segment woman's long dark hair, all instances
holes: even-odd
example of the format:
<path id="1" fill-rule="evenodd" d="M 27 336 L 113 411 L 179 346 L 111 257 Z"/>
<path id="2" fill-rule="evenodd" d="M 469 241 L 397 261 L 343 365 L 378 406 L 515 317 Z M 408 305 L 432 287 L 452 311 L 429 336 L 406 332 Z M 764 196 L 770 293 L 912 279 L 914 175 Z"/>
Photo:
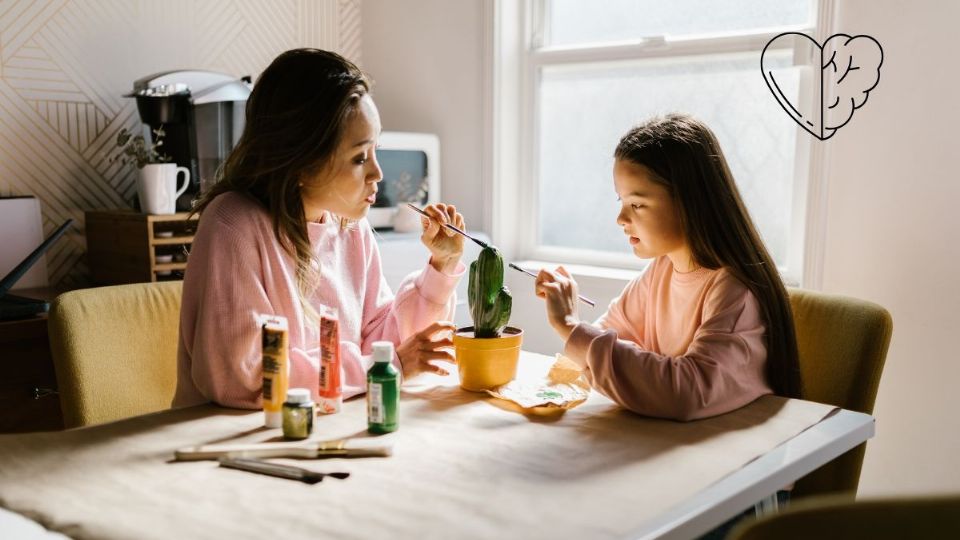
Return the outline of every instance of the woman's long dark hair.
<path id="1" fill-rule="evenodd" d="M 275 236 L 296 261 L 298 286 L 301 304 L 308 317 L 317 315 L 306 300 L 316 285 L 318 277 L 314 268 L 300 188 L 303 179 L 313 177 L 329 163 L 344 133 L 346 121 L 357 108 L 362 97 L 369 92 L 370 82 L 357 66 L 336 53 L 315 49 L 293 49 L 280 54 L 259 77 L 247 102 L 245 128 L 237 144 L 220 169 L 217 182 L 199 200 L 193 212 L 202 212 L 218 195 L 232 191 L 246 193 L 259 201 L 272 217 Z"/>
<path id="2" fill-rule="evenodd" d="M 615 152 L 615 158 L 644 166 L 652 172 L 653 180 L 666 187 L 678 209 L 684 234 L 696 265 L 710 269 L 725 268 L 749 288 L 758 301 L 766 324 L 767 363 L 766 372 L 768 381 L 778 395 L 794 398 L 801 397 L 802 390 L 795 330 L 788 296 L 778 271 L 747 211 L 715 135 L 705 124 L 687 115 L 673 114 L 653 119 L 631 130 L 620 141 Z"/>

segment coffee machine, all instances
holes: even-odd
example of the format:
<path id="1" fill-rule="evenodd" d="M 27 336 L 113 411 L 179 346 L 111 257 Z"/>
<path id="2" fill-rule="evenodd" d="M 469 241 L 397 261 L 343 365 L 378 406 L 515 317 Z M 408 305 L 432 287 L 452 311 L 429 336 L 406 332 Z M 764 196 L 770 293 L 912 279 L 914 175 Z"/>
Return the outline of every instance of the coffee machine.
<path id="1" fill-rule="evenodd" d="M 150 140 L 156 142 L 155 131 L 162 129 L 164 134 L 158 151 L 180 166 L 188 168 L 190 172 L 190 183 L 187 189 L 177 200 L 176 211 L 190 211 L 195 199 L 215 182 L 218 168 L 236 144 L 244 128 L 246 102 L 251 92 L 251 80 L 249 76 L 240 78 L 217 72 L 196 70 L 180 70 L 153 74 L 135 81 L 132 93 L 124 97 L 135 97 L 141 121 L 150 132 Z"/>

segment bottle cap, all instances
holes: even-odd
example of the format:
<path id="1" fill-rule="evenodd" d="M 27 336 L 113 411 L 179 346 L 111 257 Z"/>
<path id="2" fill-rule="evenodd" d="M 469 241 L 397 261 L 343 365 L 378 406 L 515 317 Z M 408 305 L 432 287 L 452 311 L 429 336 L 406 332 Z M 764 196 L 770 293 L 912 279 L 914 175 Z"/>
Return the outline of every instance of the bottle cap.
<path id="1" fill-rule="evenodd" d="M 265 417 L 265 427 L 272 428 L 278 428 L 282 427 L 282 413 L 278 411 L 275 412 L 271 411 L 264 411 Z"/>
<path id="2" fill-rule="evenodd" d="M 292 388 L 287 391 L 286 401 L 292 403 L 307 403 L 311 401 L 311 395 L 309 390 L 305 388 Z"/>
<path id="3" fill-rule="evenodd" d="M 378 341 L 373 343 L 373 358 L 375 363 L 391 363 L 394 355 L 394 344 L 389 341 Z"/>

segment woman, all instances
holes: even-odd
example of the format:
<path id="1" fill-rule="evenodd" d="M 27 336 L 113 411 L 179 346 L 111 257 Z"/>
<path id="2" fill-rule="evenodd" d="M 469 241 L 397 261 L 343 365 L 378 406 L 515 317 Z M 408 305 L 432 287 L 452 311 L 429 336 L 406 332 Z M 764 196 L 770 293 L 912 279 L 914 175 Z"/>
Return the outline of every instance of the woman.
<path id="1" fill-rule="evenodd" d="M 369 81 L 355 65 L 335 53 L 312 49 L 297 49 L 280 54 L 260 76 L 246 106 L 246 129 L 224 165 L 221 179 L 202 197 L 195 210 L 201 214 L 184 280 L 178 358 L 178 384 L 174 407 L 210 401 L 229 407 L 257 408 L 261 406 L 261 350 L 258 314 L 282 315 L 289 320 L 290 387 L 308 387 L 318 397 L 318 313 L 322 307 L 334 310 L 339 316 L 345 399 L 364 392 L 373 341 L 388 340 L 397 345 L 396 366 L 406 378 L 425 370 L 445 374 L 432 360 L 451 360 L 449 331 L 453 331 L 454 289 L 465 269 L 460 262 L 464 239 L 450 233 L 443 223 L 464 227 L 463 219 L 454 207 L 441 204 L 427 206 L 422 241 L 432 254 L 426 268 L 403 281 L 395 298 L 382 275 L 379 253 L 370 224 L 363 219 L 375 199 L 382 172 L 374 155 L 381 127 L 378 112 L 369 92 Z"/>

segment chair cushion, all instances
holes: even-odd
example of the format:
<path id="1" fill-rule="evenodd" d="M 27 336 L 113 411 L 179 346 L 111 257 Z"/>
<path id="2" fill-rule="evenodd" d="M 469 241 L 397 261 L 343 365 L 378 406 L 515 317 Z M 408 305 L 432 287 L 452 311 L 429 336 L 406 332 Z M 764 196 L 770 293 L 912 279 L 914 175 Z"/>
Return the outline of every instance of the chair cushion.
<path id="1" fill-rule="evenodd" d="M 791 288 L 789 295 L 794 316 L 805 399 L 866 413 L 872 413 L 878 386 L 892 330 L 892 321 L 888 311 L 876 304 L 853 298 Z"/>
<path id="2" fill-rule="evenodd" d="M 176 388 L 179 316 L 182 281 L 125 285 L 77 290 L 63 294 L 54 301 L 50 312 L 49 333 L 66 428 L 110 421 L 169 408 Z"/>
<path id="3" fill-rule="evenodd" d="M 821 538 L 863 539 L 938 538 L 960 538 L 960 495 L 934 497 L 908 498 L 850 502 L 838 497 L 817 497 L 793 504 L 781 513 L 762 518 L 758 521 L 741 524 L 728 538 L 739 540 L 761 540 L 772 539 L 783 540 Z"/>

